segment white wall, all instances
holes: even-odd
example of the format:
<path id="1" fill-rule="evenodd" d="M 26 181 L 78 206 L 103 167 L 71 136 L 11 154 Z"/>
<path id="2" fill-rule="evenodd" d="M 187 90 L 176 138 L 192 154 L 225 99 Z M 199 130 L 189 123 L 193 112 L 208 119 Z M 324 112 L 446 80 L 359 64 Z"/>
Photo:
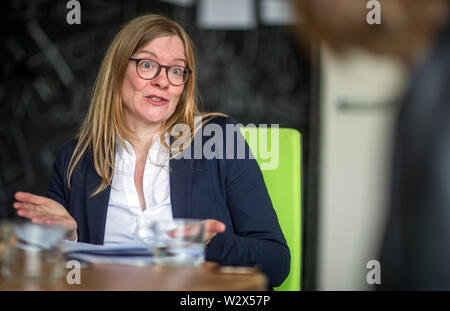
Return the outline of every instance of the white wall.
<path id="1" fill-rule="evenodd" d="M 406 79 L 398 63 L 356 51 L 352 52 L 344 59 L 338 59 L 324 48 L 322 54 L 322 82 L 320 164 L 318 262 L 318 290 L 366 290 L 372 288 L 366 283 L 367 262 L 372 259 L 377 259 L 379 244 L 385 223 L 388 173 L 389 169 L 393 124 L 397 106 L 382 106 L 401 93 Z M 341 99 L 362 106 L 343 110 L 338 109 L 338 103 Z"/>

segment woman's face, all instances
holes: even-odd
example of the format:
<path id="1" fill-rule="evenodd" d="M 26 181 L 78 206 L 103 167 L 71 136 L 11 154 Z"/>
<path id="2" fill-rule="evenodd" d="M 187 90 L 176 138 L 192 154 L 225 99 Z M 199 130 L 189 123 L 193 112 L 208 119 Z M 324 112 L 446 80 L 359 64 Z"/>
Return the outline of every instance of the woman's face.
<path id="1" fill-rule="evenodd" d="M 124 107 L 124 112 L 125 120 L 130 129 L 134 129 L 139 125 L 145 126 L 160 127 L 174 112 L 179 99 L 185 85 L 177 86 L 170 84 L 167 78 L 166 69 L 162 68 L 158 75 L 153 80 L 147 80 L 143 79 L 137 74 L 136 67 L 136 62 L 130 60 L 124 76 L 122 87 L 122 96 Z M 157 62 L 161 65 L 179 65 L 187 67 L 184 45 L 181 39 L 177 36 L 165 36 L 153 40 L 132 56 L 132 58 L 139 59 L 143 58 L 153 60 Z"/>

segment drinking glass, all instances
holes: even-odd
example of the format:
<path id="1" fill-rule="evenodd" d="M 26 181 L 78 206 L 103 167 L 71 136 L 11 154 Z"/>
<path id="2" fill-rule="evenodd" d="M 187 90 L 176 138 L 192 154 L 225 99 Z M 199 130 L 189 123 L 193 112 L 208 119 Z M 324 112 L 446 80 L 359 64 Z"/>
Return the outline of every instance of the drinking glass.
<path id="1" fill-rule="evenodd" d="M 64 265 L 64 257 L 61 251 L 61 243 L 68 233 L 67 230 L 59 226 L 38 224 L 27 221 L 14 220 L 0 222 L 0 245 L 1 273 L 5 278 L 17 281 L 45 281 L 54 280 L 62 276 L 65 272 Z"/>
<path id="2" fill-rule="evenodd" d="M 157 221 L 151 224 L 151 229 L 154 235 L 154 247 L 155 263 L 167 266 L 200 266 L 204 261 L 204 246 L 205 223 L 203 220 L 195 219 L 176 219 L 169 221 Z"/>

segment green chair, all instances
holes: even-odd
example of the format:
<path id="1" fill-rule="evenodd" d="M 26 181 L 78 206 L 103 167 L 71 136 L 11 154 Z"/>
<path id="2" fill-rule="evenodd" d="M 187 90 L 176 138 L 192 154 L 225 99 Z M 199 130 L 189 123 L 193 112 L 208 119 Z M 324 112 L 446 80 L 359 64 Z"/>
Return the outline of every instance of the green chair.
<path id="1" fill-rule="evenodd" d="M 286 128 L 271 128 L 241 127 L 240 129 L 261 169 L 273 206 L 275 210 L 282 230 L 287 242 L 291 255 L 290 273 L 287 278 L 280 286 L 274 289 L 279 290 L 299 291 L 301 287 L 301 198 L 301 135 L 297 130 Z"/>

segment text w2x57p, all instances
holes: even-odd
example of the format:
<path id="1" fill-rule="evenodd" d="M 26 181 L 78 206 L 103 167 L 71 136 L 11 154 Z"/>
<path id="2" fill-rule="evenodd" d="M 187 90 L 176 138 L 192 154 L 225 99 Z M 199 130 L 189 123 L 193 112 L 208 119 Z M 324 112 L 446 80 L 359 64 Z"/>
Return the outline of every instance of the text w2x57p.
<path id="1" fill-rule="evenodd" d="M 245 306 L 245 305 L 249 306 L 258 305 L 265 305 L 270 301 L 270 297 L 268 296 L 248 296 L 237 295 L 233 296 L 224 296 L 224 301 L 225 305 L 241 306 Z"/>

